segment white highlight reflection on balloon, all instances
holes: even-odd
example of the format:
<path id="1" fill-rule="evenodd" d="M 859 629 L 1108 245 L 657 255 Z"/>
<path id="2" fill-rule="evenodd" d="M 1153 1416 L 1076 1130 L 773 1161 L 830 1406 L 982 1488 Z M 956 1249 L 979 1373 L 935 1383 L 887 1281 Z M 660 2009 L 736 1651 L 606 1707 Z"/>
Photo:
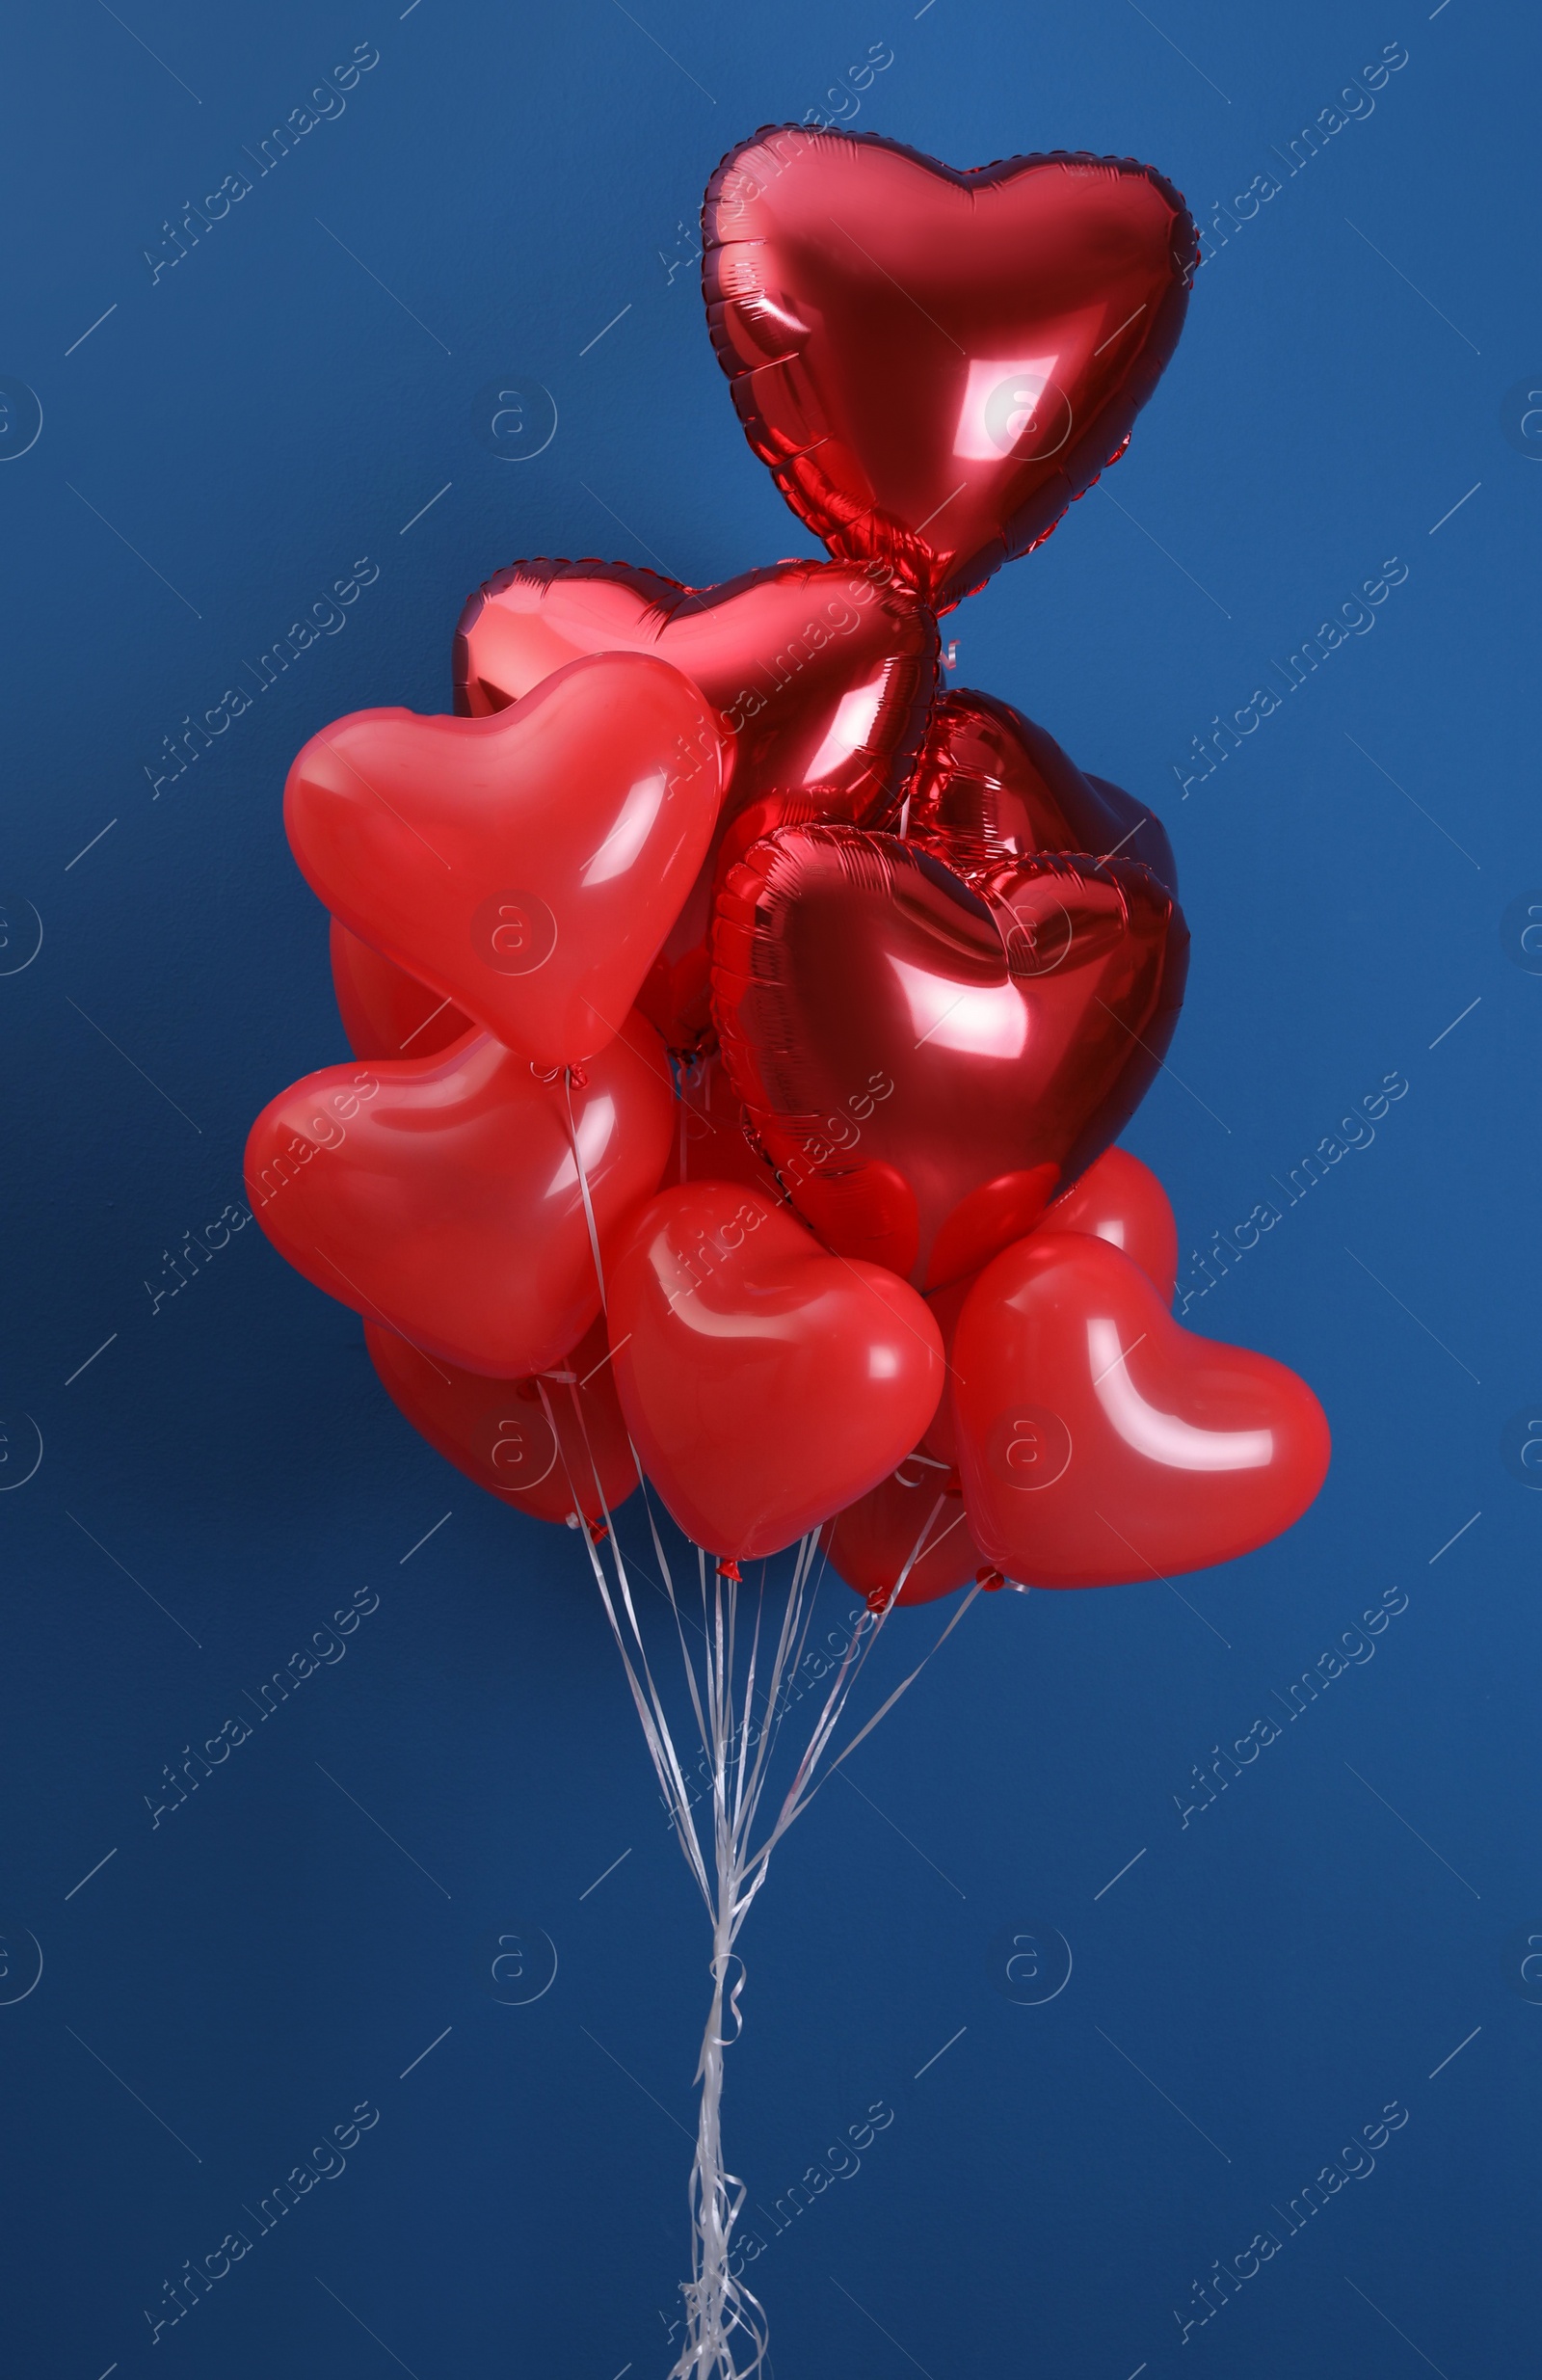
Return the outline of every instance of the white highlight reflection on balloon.
<path id="1" fill-rule="evenodd" d="M 638 781 L 631 788 L 610 832 L 584 868 L 579 881 L 587 887 L 610 880 L 630 869 L 641 851 L 662 805 L 669 782 L 666 773 L 661 769 Z"/>
<path id="2" fill-rule="evenodd" d="M 1264 1467 L 1273 1457 L 1274 1434 L 1269 1429 L 1224 1431 L 1205 1430 L 1147 1403 L 1130 1375 L 1116 1322 L 1107 1318 L 1087 1319 L 1088 1358 L 1093 1371 L 1095 1392 L 1106 1417 L 1124 1442 L 1133 1450 L 1168 1467 L 1194 1472 L 1214 1472 Z"/>
<path id="3" fill-rule="evenodd" d="M 890 962 L 897 976 L 908 1005 L 918 1047 L 923 1043 L 983 1056 L 1014 1058 L 1022 1055 L 1029 1035 L 1028 1008 L 1014 983 L 961 987 L 954 977 L 935 975 L 892 956 Z"/>
<path id="4" fill-rule="evenodd" d="M 1053 353 L 1025 359 L 970 360 L 952 452 L 961 460 L 1000 463 L 1034 423 L 1034 416 L 1059 358 Z"/>

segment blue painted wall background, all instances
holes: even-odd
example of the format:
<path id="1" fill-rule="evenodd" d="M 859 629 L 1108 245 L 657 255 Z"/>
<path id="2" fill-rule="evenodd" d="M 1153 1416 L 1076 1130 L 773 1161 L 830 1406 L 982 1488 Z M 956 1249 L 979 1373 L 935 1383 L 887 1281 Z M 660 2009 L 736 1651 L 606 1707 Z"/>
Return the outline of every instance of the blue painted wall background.
<path id="1" fill-rule="evenodd" d="M 1176 841 L 1195 959 L 1174 1059 L 1129 1136 L 1171 1189 L 1188 1248 L 1238 1220 L 1391 1070 L 1407 1096 L 1189 1317 L 1307 1374 L 1335 1426 L 1335 1468 L 1311 1516 L 1256 1558 L 1167 1589 L 986 1600 L 784 1847 L 746 1937 L 748 2033 L 730 2060 L 730 2152 L 766 2207 L 880 2100 L 893 2119 L 758 2262 L 780 2373 L 1351 2374 L 1522 2370 L 1535 2331 L 1537 1985 L 1536 1496 L 1520 1450 L 1541 1383 L 1534 1213 L 1537 976 L 1521 938 L 1542 869 L 1533 736 L 1542 344 L 1532 295 L 1537 26 L 1523 13 L 1363 0 L 1243 17 L 1202 0 L 1050 8 L 848 0 L 763 9 L 289 4 L 212 14 L 177 0 L 71 0 L 12 28 L 1 182 L 10 235 L 0 441 L 6 600 L 3 1447 L 5 2325 L 17 2372 L 220 2377 L 667 2369 L 707 1945 L 578 1547 L 485 1501 L 411 1434 L 374 1385 L 356 1320 L 291 1276 L 252 1227 L 154 1309 L 165 1255 L 236 1198 L 246 1125 L 285 1081 L 342 1056 L 319 912 L 286 855 L 279 802 L 287 758 L 319 724 L 360 705 L 448 706 L 449 637 L 465 592 L 516 554 L 622 554 L 703 584 L 810 546 L 745 445 L 705 333 L 688 231 L 708 172 L 734 138 L 810 108 L 876 42 L 893 51 L 855 120 L 959 163 L 1063 145 L 1154 160 L 1207 226 L 1262 174 L 1282 185 L 1203 266 L 1182 347 L 1124 462 L 1050 541 L 951 617 L 960 669 L 1160 807 Z M 1185 799 L 1174 762 L 1390 556 L 1408 573 L 1364 633 Z M 360 558 L 379 577 L 197 764 L 153 794 L 157 752 Z M 159 1824 L 163 1771 L 363 1589 L 348 1648 Z M 1347 1673 L 1185 1826 L 1192 1777 L 1394 1585 L 1407 1605 Z M 153 2344 L 163 2289 L 364 2101 L 380 2118 L 313 2191 Z M 1174 2313 L 1394 2100 L 1407 2122 L 1185 2344 Z M 542 456 L 512 466 L 477 436 L 477 392 L 515 376 L 551 390 L 560 427 Z M 1020 1926 L 1064 1935 L 1072 1978 L 1038 2007 L 993 1990 L 992 1942 Z M 249 151 L 359 43 L 379 50 L 336 115 L 263 174 Z M 486 1928 L 545 1930 L 558 1979 L 522 2008 L 481 1990 Z M 1394 42 L 1408 63 L 1293 175 L 1278 151 Z M 158 279 L 164 221 L 235 173 L 253 188 Z"/>

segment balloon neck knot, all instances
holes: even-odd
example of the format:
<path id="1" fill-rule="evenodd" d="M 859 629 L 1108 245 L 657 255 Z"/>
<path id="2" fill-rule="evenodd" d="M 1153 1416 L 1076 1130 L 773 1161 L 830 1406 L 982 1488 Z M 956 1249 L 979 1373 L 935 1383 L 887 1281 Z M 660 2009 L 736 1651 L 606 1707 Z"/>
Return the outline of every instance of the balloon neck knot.
<path id="1" fill-rule="evenodd" d="M 945 1496 L 962 1497 L 963 1493 L 961 1478 L 958 1468 L 955 1464 L 949 1468 L 942 1484 L 942 1491 Z"/>
<path id="2" fill-rule="evenodd" d="M 998 1569 L 985 1565 L 976 1571 L 975 1584 L 985 1591 L 995 1591 L 1002 1590 L 1006 1584 L 1004 1576 Z"/>
<path id="3" fill-rule="evenodd" d="M 572 1087 L 578 1089 L 587 1088 L 589 1080 L 586 1072 L 582 1066 L 574 1065 L 568 1070 L 570 1083 Z"/>
<path id="4" fill-rule="evenodd" d="M 741 1572 L 737 1562 L 731 1560 L 716 1563 L 716 1576 L 735 1584 L 742 1583 Z"/>
<path id="5" fill-rule="evenodd" d="M 608 1525 L 602 1521 L 595 1520 L 588 1523 L 589 1534 L 593 1544 L 598 1545 L 605 1540 L 609 1534 Z"/>

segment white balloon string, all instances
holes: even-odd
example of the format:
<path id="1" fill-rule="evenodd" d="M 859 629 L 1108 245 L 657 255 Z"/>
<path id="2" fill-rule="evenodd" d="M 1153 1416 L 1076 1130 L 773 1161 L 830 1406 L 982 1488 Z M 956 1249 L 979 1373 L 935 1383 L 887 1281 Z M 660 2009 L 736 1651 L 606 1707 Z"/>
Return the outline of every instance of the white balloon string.
<path id="1" fill-rule="evenodd" d="M 572 1069 L 570 1065 L 564 1069 L 564 1087 L 568 1124 L 575 1169 L 579 1183 L 602 1311 L 606 1309 L 607 1301 L 597 1226 L 587 1175 L 580 1148 L 572 1111 Z"/>
<path id="2" fill-rule="evenodd" d="M 726 2051 L 740 2036 L 747 1971 L 734 1944 L 767 1872 L 771 1852 L 824 1780 L 906 1692 L 967 1609 L 970 1596 L 929 1652 L 840 1753 L 820 1770 L 858 1679 L 898 1594 L 923 1550 L 945 1499 L 939 1496 L 892 1591 L 846 1641 L 775 1818 L 758 1844 L 754 1837 L 778 1744 L 798 1694 L 790 1689 L 805 1665 L 827 1558 L 814 1532 L 796 1544 L 781 1621 L 767 1626 L 765 1564 L 758 1588 L 746 1589 L 735 1567 L 697 1548 L 700 1623 L 682 1606 L 636 1447 L 628 1441 L 659 1576 L 657 1589 L 671 1611 L 709 1793 L 694 1793 L 671 1728 L 665 1698 L 651 1662 L 632 1585 L 576 1379 L 566 1382 L 593 1487 L 579 1495 L 544 1379 L 537 1384 L 666 1808 L 712 1924 L 711 1993 L 698 2060 L 698 2128 L 688 2189 L 691 2277 L 681 2285 L 686 2337 L 669 2380 L 755 2380 L 768 2368 L 765 2310 L 732 2271 L 733 2236 L 747 2186 L 724 2165 L 721 2122 Z M 605 1290 L 594 1207 L 572 1113 L 571 1070 L 564 1075 L 569 1127 L 602 1306 Z M 757 1603 L 746 1648 L 740 1645 L 739 1599 L 753 1591 Z M 584 1523 L 585 1505 L 602 1514 L 603 1526 Z M 686 1623 L 703 1641 L 694 1650 Z"/>

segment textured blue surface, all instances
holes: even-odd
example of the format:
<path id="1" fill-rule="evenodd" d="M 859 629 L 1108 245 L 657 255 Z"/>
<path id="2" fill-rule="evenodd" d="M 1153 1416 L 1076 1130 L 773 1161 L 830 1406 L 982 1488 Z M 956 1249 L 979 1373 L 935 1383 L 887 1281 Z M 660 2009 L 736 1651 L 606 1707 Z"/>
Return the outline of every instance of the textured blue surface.
<path id="1" fill-rule="evenodd" d="M 729 2058 L 729 2152 L 766 2210 L 879 2101 L 892 2118 L 757 2262 L 782 2378 L 1010 2372 L 1491 2376 L 1534 2353 L 1538 2007 L 1521 1963 L 1542 1912 L 1536 1856 L 1536 1496 L 1506 1459 L 1542 1390 L 1534 1195 L 1537 1003 L 1511 905 L 1542 882 L 1533 730 L 1541 472 L 1523 419 L 1542 361 L 1533 305 L 1536 25 L 1519 12 L 1314 5 L 1253 17 L 1199 0 L 1047 8 L 837 0 L 764 8 L 268 5 L 257 12 L 67 0 L 12 25 L 3 188 L 9 253 L 0 454 L 41 433 L 0 470 L 7 560 L 3 1025 L 8 1075 L 0 1471 L 7 2368 L 72 2380 L 164 2369 L 205 2380 L 667 2369 L 707 1944 L 578 1546 L 484 1500 L 411 1434 L 374 1384 L 355 1318 L 294 1278 L 250 1226 L 175 1292 L 168 1256 L 236 1199 L 246 1125 L 284 1082 L 342 1055 L 319 911 L 288 859 L 279 815 L 287 758 L 325 720 L 365 704 L 447 708 L 450 630 L 467 588 L 519 553 L 619 554 L 703 584 L 810 546 L 743 442 L 705 333 L 688 231 L 706 174 L 734 138 L 810 108 L 875 42 L 893 51 L 854 119 L 960 164 L 1055 146 L 1148 157 L 1186 191 L 1209 245 L 1182 346 L 1124 461 L 1036 553 L 953 615 L 960 679 L 1025 708 L 1084 764 L 1156 800 L 1174 834 L 1195 951 L 1174 1059 L 1128 1137 L 1171 1189 L 1187 1250 L 1241 1219 L 1391 1071 L 1408 1091 L 1187 1318 L 1276 1354 L 1316 1383 L 1337 1438 L 1325 1493 L 1285 1542 L 1181 1586 L 986 1600 L 784 1848 L 745 1937 L 747 2036 Z M 1392 557 L 1408 569 L 1374 619 L 1184 798 L 1191 746 Z M 379 1608 L 175 1808 L 161 1775 L 364 1588 Z M 361 559 L 379 576 L 181 776 L 155 756 Z M 536 2005 L 500 2006 L 478 1987 L 484 1930 L 527 1924 L 556 1943 L 558 1978 Z M 473 400 L 517 377 L 549 389 L 560 418 L 545 453 L 510 464 L 478 439 Z M 1071 1980 L 1039 2007 L 992 1989 L 991 1943 L 1035 1925 L 1070 1943 Z M 1276 1698 L 1395 1583 L 1406 1606 L 1295 1721 Z M 358 43 L 379 51 L 335 113 L 263 170 L 259 144 Z M 380 2118 L 267 2233 L 246 2214 L 364 2101 Z M 1392 43 L 1408 61 L 1293 173 L 1289 143 Z M 1290 2202 L 1394 2101 L 1403 2124 L 1291 2232 Z M 253 2244 L 173 2328 L 162 2286 L 237 2233 Z M 1271 1713 L 1282 1733 L 1199 1809 L 1190 1772 Z M 253 186 L 173 264 L 162 224 L 236 174 Z M 1265 2233 L 1279 2244 L 1202 2328 L 1192 2285 Z M 1251 215 L 1208 227 L 1261 175 L 1280 185 Z"/>

